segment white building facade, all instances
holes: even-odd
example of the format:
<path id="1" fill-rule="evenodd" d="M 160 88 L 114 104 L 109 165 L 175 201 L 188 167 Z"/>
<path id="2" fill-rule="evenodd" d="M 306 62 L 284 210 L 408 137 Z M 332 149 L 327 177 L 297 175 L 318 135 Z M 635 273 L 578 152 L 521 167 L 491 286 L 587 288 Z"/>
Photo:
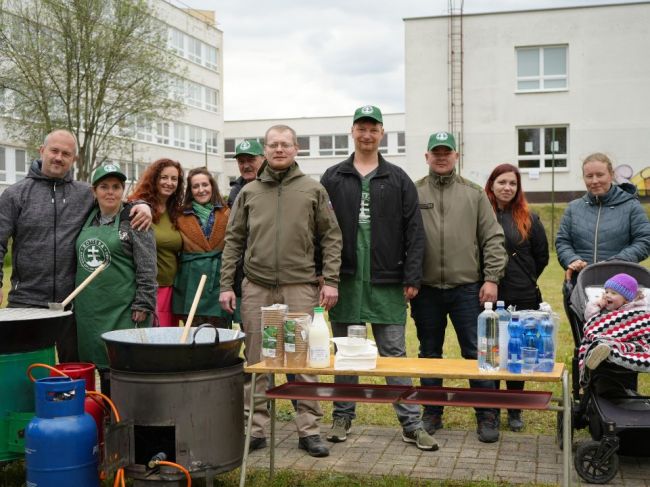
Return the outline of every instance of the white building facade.
<path id="1" fill-rule="evenodd" d="M 152 2 L 157 18 L 167 26 L 168 44 L 160 47 L 170 50 L 176 57 L 184 74 L 176 79 L 173 94 L 184 104 L 184 113 L 172 120 L 134 120 L 131 132 L 132 147 L 123 154 L 115 154 L 112 160 L 119 163 L 128 176 L 130 182 L 137 180 L 147 165 L 159 158 L 168 158 L 179 161 L 185 170 L 204 165 L 216 176 L 220 186 L 227 187 L 229 183 L 224 175 L 223 139 L 223 32 L 217 29 L 213 12 L 183 10 L 162 0 Z M 0 118 L 0 191 L 26 176 L 33 155 L 27 154 L 21 141 L 10 140 L 3 128 Z"/>
<path id="2" fill-rule="evenodd" d="M 582 160 L 592 152 L 605 152 L 613 160 L 618 180 L 630 179 L 641 189 L 650 185 L 650 2 L 642 3 L 463 15 L 462 20 L 462 174 L 482 185 L 496 164 L 507 162 L 517 165 L 523 173 L 523 186 L 528 194 L 547 195 L 553 189 L 566 197 L 585 191 L 580 172 Z M 407 170 L 414 179 L 427 173 L 423 157 L 428 137 L 432 132 L 450 129 L 449 102 L 451 90 L 459 87 L 451 85 L 450 18 L 444 16 L 405 19 L 405 87 Z"/>
<path id="3" fill-rule="evenodd" d="M 288 125 L 297 132 L 299 149 L 297 160 L 303 172 L 318 180 L 327 168 L 347 158 L 355 150 L 351 134 L 354 106 L 348 116 L 342 116 L 230 121 L 225 122 L 225 137 L 224 154 L 226 158 L 225 172 L 230 181 L 234 181 L 239 175 L 237 164 L 234 158 L 235 146 L 244 139 L 255 139 L 262 142 L 267 129 L 274 125 Z M 404 126 L 404 114 L 383 114 L 385 135 L 380 145 L 380 153 L 390 162 L 404 168 L 406 160 L 406 152 Z"/>

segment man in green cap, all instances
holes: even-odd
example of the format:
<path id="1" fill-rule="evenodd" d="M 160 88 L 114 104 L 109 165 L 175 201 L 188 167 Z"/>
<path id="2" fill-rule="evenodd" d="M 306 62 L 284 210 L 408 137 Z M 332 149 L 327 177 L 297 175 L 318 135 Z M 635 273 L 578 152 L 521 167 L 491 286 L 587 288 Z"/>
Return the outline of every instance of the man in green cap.
<path id="1" fill-rule="evenodd" d="M 237 160 L 240 176 L 231 185 L 231 190 L 228 199 L 228 207 L 232 207 L 237 196 L 245 184 L 255 179 L 258 171 L 261 166 L 264 159 L 264 153 L 262 145 L 257 141 L 253 139 L 243 141 L 236 146 L 235 159 Z"/>
<path id="2" fill-rule="evenodd" d="M 422 270 L 422 284 L 419 294 L 411 302 L 411 313 L 415 322 L 420 346 L 419 356 L 423 358 L 441 358 L 448 314 L 457 334 L 463 358 L 477 359 L 477 319 L 484 302 L 496 302 L 498 281 L 504 276 L 507 257 L 504 245 L 504 232 L 496 219 L 489 200 L 481 187 L 457 174 L 455 167 L 458 160 L 456 142 L 452 133 L 441 131 L 430 136 L 425 157 L 430 174 L 415 183 L 417 190 L 426 240 Z M 498 410 L 476 408 L 478 438 L 482 443 L 498 441 Z M 425 427 L 431 434 L 442 427 L 442 406 L 425 406 L 422 419 Z M 491 380 L 470 380 L 470 387 L 495 388 L 495 382 Z M 441 386 L 442 379 L 423 379 L 422 385 Z"/>
<path id="3" fill-rule="evenodd" d="M 405 330 L 407 302 L 417 295 L 420 284 L 424 240 L 416 190 L 410 178 L 401 168 L 386 161 L 379 152 L 379 145 L 384 135 L 383 118 L 378 107 L 367 105 L 355 110 L 351 132 L 356 150 L 348 159 L 328 169 L 320 181 L 327 190 L 343 236 L 343 243 L 338 302 L 329 312 L 334 337 L 347 336 L 347 326 L 371 323 L 379 354 L 390 357 L 406 357 Z M 418 405 L 395 404 L 394 408 L 402 428 L 403 441 L 414 444 L 421 450 L 437 450 L 438 444 L 423 428 Z M 332 442 L 346 441 L 355 413 L 355 402 L 334 402 L 333 425 L 327 439 Z M 412 385 L 411 379 L 403 377 L 386 377 L 387 383 L 393 385 Z M 335 383 L 357 383 L 358 376 L 336 376 Z"/>

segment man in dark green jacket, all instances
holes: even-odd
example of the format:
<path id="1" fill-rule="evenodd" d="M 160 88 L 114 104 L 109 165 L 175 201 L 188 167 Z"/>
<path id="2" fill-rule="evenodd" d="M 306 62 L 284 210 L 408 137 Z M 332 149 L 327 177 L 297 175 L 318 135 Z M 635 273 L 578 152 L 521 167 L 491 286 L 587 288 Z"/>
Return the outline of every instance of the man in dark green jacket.
<path id="1" fill-rule="evenodd" d="M 341 234 L 325 190 L 320 184 L 301 172 L 295 160 L 298 149 L 296 132 L 288 126 L 277 125 L 270 128 L 265 135 L 265 160 L 256 179 L 244 186 L 236 200 L 231 212 L 222 259 L 220 304 L 225 310 L 232 313 L 237 303 L 233 287 L 237 262 L 245 248 L 241 311 L 245 340 L 245 354 L 249 365 L 262 361 L 261 307 L 279 303 L 286 304 L 291 312 L 313 313 L 313 307 L 320 305 L 328 309 L 336 304 L 338 296 L 338 277 L 341 258 Z M 298 401 L 296 419 L 299 436 L 299 447 L 316 457 L 328 456 L 329 451 L 320 437 L 319 422 L 323 414 L 318 401 Z M 263 402 L 255 406 L 250 448 L 255 449 L 265 446 L 265 430 L 269 422 L 269 415 Z M 322 257 L 322 287 L 316 273 L 315 250 L 318 243 Z M 266 391 L 269 377 L 259 376 L 255 388 L 258 393 Z M 316 381 L 318 377 L 297 374 L 298 381 Z"/>
<path id="2" fill-rule="evenodd" d="M 455 329 L 464 359 L 477 359 L 477 319 L 483 303 L 496 301 L 499 280 L 503 277 L 507 261 L 503 230 L 497 221 L 487 196 L 481 187 L 457 174 L 455 168 L 458 158 L 454 136 L 447 132 L 438 132 L 430 136 L 425 157 L 430 169 L 429 175 L 416 182 L 426 241 L 424 254 L 422 284 L 418 296 L 411 300 L 411 310 L 420 343 L 420 358 L 441 358 L 448 314 Z M 498 409 L 476 409 L 478 437 L 481 442 L 493 442 L 498 440 Z M 430 434 L 442 427 L 442 406 L 425 406 L 422 420 Z M 495 388 L 494 380 L 470 380 L 470 387 Z M 420 379 L 423 385 L 441 386 L 441 379 Z"/>

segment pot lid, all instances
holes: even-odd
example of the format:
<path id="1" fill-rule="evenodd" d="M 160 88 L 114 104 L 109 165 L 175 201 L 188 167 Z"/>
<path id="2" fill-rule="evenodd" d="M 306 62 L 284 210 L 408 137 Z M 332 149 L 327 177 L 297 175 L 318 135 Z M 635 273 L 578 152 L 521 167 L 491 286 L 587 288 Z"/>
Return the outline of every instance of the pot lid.
<path id="1" fill-rule="evenodd" d="M 0 322 L 36 320 L 41 320 L 53 318 L 59 318 L 65 316 L 71 315 L 72 311 L 51 310 L 46 308 L 2 308 L 0 311 Z"/>

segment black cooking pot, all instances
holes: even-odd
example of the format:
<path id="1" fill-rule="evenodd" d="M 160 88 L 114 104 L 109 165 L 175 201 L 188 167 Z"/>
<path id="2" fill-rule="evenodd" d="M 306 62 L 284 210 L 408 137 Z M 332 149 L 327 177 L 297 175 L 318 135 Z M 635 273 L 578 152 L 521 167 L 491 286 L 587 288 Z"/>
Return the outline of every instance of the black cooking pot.
<path id="1" fill-rule="evenodd" d="M 57 311 L 40 308 L 2 308 L 0 312 L 0 354 L 26 353 L 54 346 L 56 339 L 65 325 L 70 323 L 72 311 Z"/>
<path id="2" fill-rule="evenodd" d="M 181 345 L 180 340 L 184 328 L 175 327 L 142 328 L 117 330 L 101 334 L 107 349 L 109 364 L 112 369 L 123 371 L 163 373 L 203 370 L 228 367 L 238 363 L 240 351 L 245 335 L 237 330 L 217 328 L 210 324 L 205 324 L 191 328 L 188 342 Z"/>

